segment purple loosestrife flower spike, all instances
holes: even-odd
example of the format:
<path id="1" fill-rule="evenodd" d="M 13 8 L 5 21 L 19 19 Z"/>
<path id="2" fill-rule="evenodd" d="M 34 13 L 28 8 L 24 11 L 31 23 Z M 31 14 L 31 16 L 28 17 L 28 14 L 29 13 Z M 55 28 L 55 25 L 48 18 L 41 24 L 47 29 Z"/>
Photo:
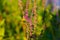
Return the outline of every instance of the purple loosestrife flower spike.
<path id="1" fill-rule="evenodd" d="M 29 34 L 31 33 L 32 35 L 31 31 L 31 26 L 32 28 L 31 24 L 32 26 L 32 22 L 30 18 L 29 17 L 28 12 L 30 0 L 27 0 L 26 5 L 25 13 L 24 17 L 29 25 L 30 31 L 30 33 Z M 27 40 L 29 37 L 28 36 L 31 36 L 29 35 L 27 33 Z M 28 27 L 26 28 L 28 29 Z M 28 31 L 29 30 L 27 30 L 27 31 Z"/>

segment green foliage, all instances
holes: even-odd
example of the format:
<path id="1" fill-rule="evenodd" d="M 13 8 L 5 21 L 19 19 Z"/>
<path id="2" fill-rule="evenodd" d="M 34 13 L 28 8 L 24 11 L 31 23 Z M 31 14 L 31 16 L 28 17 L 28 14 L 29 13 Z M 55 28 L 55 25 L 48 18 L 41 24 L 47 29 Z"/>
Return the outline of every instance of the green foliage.
<path id="1" fill-rule="evenodd" d="M 30 31 L 31 27 L 29 26 L 31 26 L 29 22 L 27 22 L 27 21 L 24 17 L 23 19 L 23 15 L 25 18 L 24 13 L 25 15 L 26 4 L 27 0 L 21 0 L 21 2 L 22 2 L 20 6 L 22 6 L 23 9 L 21 11 L 21 7 L 17 6 L 19 5 L 18 0 L 0 0 L 0 37 L 1 35 L 0 40 L 27 40 L 28 39 L 29 40 L 31 38 L 31 40 L 56 40 L 54 39 L 58 40 L 59 37 L 60 39 L 60 34 L 59 36 L 60 30 L 60 23 L 57 18 L 56 15 L 56 13 L 57 11 L 52 12 L 51 9 L 52 11 L 52 5 L 49 5 L 45 7 L 47 8 L 42 7 L 42 0 L 36 0 L 36 15 L 38 15 L 36 17 L 37 21 L 36 19 L 36 24 L 34 23 L 35 19 L 34 15 L 35 17 L 35 14 L 33 13 L 32 13 L 34 5 L 34 0 L 30 0 L 30 3 L 28 9 L 28 18 L 32 19 L 31 20 L 30 22 L 32 23 L 32 29 L 33 33 L 32 31 L 32 36 L 30 37 L 29 32 L 30 34 L 31 29 Z M 28 36 L 29 38 L 25 37 Z M 60 15 L 59 14 L 59 16 L 60 16 Z M 36 26 L 36 27 L 35 28 L 35 26 Z M 58 26 L 58 27 L 57 28 L 57 26 Z"/>

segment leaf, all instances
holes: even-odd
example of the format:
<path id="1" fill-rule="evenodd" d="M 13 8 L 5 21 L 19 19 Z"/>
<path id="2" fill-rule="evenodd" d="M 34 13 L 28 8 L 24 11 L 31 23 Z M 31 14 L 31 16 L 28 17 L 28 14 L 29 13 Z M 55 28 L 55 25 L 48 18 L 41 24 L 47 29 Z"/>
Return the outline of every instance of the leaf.
<path id="1" fill-rule="evenodd" d="M 4 34 L 5 28 L 3 27 L 1 28 L 0 29 L 0 35 L 4 36 Z"/>
<path id="2" fill-rule="evenodd" d="M 0 26 L 2 26 L 4 23 L 5 19 L 4 19 L 0 22 Z"/>

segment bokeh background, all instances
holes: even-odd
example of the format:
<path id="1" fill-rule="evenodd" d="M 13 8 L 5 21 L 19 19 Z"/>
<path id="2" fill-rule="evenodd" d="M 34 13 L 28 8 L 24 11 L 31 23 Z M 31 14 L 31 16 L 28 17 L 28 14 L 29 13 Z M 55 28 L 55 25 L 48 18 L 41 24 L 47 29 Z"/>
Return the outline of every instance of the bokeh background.
<path id="1" fill-rule="evenodd" d="M 48 0 L 0 0 L 0 40 L 60 40 L 60 14 L 59 5 L 53 4 L 56 2 L 53 0 L 54 1 Z"/>

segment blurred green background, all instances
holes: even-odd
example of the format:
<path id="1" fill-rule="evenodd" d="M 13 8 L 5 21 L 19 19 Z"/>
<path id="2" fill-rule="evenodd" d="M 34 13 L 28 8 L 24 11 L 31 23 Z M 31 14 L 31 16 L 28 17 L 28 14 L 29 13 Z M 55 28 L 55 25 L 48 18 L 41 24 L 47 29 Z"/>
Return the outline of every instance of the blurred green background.
<path id="1" fill-rule="evenodd" d="M 59 22 L 60 19 L 59 18 L 60 16 L 56 16 L 57 11 L 53 11 L 52 13 L 51 9 L 52 11 L 52 5 L 50 4 L 45 7 L 45 6 L 44 2 L 46 2 L 45 0 L 43 3 L 43 0 L 0 0 L 0 40 L 60 40 L 60 20 Z M 60 11 L 57 12 L 60 13 Z"/>

